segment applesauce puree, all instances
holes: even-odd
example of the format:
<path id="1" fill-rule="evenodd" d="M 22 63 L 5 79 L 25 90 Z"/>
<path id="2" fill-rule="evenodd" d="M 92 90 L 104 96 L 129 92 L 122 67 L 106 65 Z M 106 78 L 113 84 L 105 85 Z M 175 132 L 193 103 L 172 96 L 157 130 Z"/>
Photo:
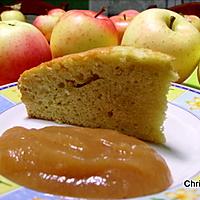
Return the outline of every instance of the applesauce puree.
<path id="1" fill-rule="evenodd" d="M 172 181 L 170 172 L 164 160 L 153 149 L 143 142 L 135 138 L 124 135 L 112 130 L 71 127 L 63 127 L 53 126 L 40 129 L 27 129 L 20 127 L 15 127 L 8 130 L 0 137 L 0 174 L 21 185 L 37 190 L 55 194 L 79 197 L 92 198 L 124 198 L 140 196 L 159 192 L 165 189 L 170 185 Z"/>

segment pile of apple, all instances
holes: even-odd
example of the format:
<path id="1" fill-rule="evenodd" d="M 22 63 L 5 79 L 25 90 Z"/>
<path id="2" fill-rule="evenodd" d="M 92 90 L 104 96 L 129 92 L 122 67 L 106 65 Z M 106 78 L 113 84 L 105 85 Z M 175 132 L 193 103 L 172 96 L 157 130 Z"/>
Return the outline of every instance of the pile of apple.
<path id="1" fill-rule="evenodd" d="M 59 57 L 67 54 L 80 52 L 94 48 L 101 47 L 109 46 L 120 45 L 121 41 L 123 35 L 125 30 L 130 22 L 139 12 L 135 10 L 126 10 L 115 16 L 109 18 L 102 13 L 106 10 L 103 7 L 99 12 L 95 12 L 90 10 L 71 10 L 64 13 L 59 9 L 54 9 L 47 14 L 36 17 L 33 23 L 45 36 L 48 41 L 49 41 L 53 57 Z M 60 15 L 55 15 L 57 13 Z M 55 16 L 57 17 L 55 21 Z M 54 13 L 54 16 L 51 14 Z"/>
<path id="2" fill-rule="evenodd" d="M 4 21 L 0 22 L 0 42 L 0 48 L 4 49 L 0 53 L 0 85 L 5 82 L 2 77 L 6 77 L 9 81 L 6 82 L 16 81 L 22 71 L 50 59 L 95 48 L 102 47 L 120 45 L 130 45 L 139 48 L 147 48 L 165 53 L 170 55 L 174 58 L 173 65 L 175 69 L 178 73 L 180 78 L 177 82 L 181 83 L 188 78 L 200 61 L 200 19 L 196 16 L 183 16 L 171 11 L 164 9 L 158 9 L 158 8 L 146 10 L 140 13 L 135 10 L 126 10 L 115 16 L 109 18 L 103 14 L 104 8 L 97 12 L 89 10 L 71 10 L 66 12 L 60 8 L 51 10 L 45 15 L 37 16 L 32 25 L 25 22 L 13 21 Z"/>

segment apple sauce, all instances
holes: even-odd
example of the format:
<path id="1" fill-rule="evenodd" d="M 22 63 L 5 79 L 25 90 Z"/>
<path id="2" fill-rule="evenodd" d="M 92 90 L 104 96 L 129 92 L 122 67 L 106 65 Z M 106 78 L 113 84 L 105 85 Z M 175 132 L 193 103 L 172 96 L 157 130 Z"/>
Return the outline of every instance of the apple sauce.
<path id="1" fill-rule="evenodd" d="M 60 195 L 89 198 L 123 198 L 134 197 L 156 193 L 165 190 L 172 182 L 172 178 L 169 169 L 164 160 L 158 153 L 145 143 L 133 137 L 127 136 L 113 130 L 71 127 L 64 127 L 53 126 L 40 129 L 26 129 L 22 127 L 15 127 L 8 130 L 0 137 L 0 174 L 19 184 L 35 190 Z"/>

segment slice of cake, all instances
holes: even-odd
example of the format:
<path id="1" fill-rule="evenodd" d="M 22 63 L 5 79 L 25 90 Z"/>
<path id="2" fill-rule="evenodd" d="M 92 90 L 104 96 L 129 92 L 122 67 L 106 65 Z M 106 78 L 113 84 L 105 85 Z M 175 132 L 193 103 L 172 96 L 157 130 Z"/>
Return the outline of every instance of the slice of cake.
<path id="1" fill-rule="evenodd" d="M 167 106 L 167 100 L 166 96 L 171 82 L 177 79 L 176 73 L 172 69 L 171 62 L 172 58 L 164 54 L 145 49 L 137 49 L 130 47 L 117 46 L 115 47 L 99 48 L 80 53 L 57 58 L 24 72 L 19 79 L 19 86 L 22 96 L 22 101 L 26 106 L 29 117 L 52 120 L 69 124 L 89 127 L 114 129 L 141 139 L 158 143 L 164 143 L 165 139 L 162 126 L 165 118 L 165 113 Z"/>

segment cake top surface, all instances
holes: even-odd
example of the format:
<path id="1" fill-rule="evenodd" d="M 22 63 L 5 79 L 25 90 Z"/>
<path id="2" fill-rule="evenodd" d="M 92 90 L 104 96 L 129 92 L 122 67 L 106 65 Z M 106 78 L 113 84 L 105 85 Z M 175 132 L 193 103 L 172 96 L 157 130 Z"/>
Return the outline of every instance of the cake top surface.
<path id="1" fill-rule="evenodd" d="M 174 58 L 166 54 L 160 52 L 156 52 L 149 49 L 137 48 L 136 48 L 129 46 L 115 46 L 111 47 L 108 47 L 98 48 L 79 53 L 72 54 L 66 55 L 62 57 L 56 58 L 41 64 L 38 66 L 29 70 L 24 72 L 23 74 L 25 74 L 31 72 L 36 72 L 41 67 L 56 68 L 60 68 L 61 66 L 67 68 L 71 68 L 75 69 L 80 67 L 80 65 L 85 66 L 89 62 L 93 62 L 97 65 L 98 65 L 100 61 L 103 65 L 105 63 L 116 64 L 119 62 L 124 63 L 124 68 L 127 63 L 136 63 L 137 63 L 137 66 L 143 65 L 149 68 L 150 67 L 155 66 L 155 63 L 157 63 L 157 70 L 161 70 L 165 68 L 169 69 L 173 71 L 172 60 L 173 62 Z M 129 64 L 129 68 L 130 67 L 132 66 Z M 101 62 L 103 61 L 104 63 Z"/>

